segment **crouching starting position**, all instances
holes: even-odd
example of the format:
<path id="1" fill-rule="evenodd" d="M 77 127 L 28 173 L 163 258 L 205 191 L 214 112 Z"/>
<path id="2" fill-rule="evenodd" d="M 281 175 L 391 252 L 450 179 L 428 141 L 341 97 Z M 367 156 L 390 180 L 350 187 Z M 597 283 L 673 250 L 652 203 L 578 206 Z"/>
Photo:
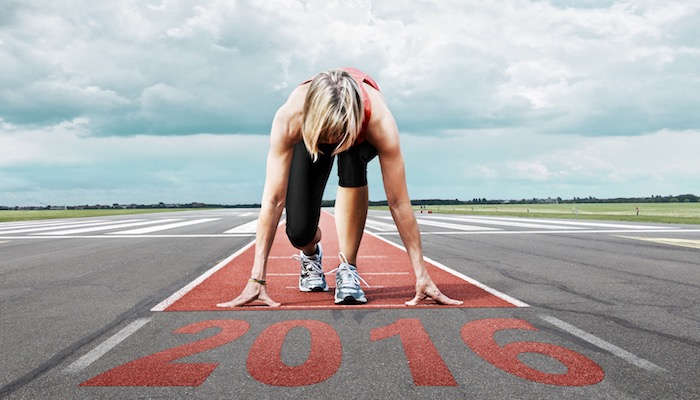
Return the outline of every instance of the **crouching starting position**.
<path id="1" fill-rule="evenodd" d="M 318 226 L 323 193 L 336 155 L 338 159 L 339 186 L 335 206 L 335 220 L 340 249 L 340 264 L 335 270 L 335 304 L 361 304 L 367 302 L 356 263 L 368 209 L 367 163 L 378 156 L 389 207 L 416 275 L 415 297 L 405 303 L 411 306 L 428 297 L 441 304 L 457 305 L 463 303 L 443 295 L 428 274 L 423 258 L 420 234 L 408 193 L 397 125 L 374 80 L 368 75 L 354 68 L 326 70 L 298 86 L 275 114 L 272 124 L 265 183 L 257 229 L 254 260 L 249 281 L 241 294 L 229 302 L 218 304 L 219 307 L 235 307 L 259 300 L 273 307 L 281 305 L 271 298 L 266 287 L 267 260 L 282 213 L 286 205 L 286 232 L 290 242 L 301 251 L 297 258 L 301 265 L 299 288 L 302 292 L 329 291 L 322 265 L 321 231 Z"/>

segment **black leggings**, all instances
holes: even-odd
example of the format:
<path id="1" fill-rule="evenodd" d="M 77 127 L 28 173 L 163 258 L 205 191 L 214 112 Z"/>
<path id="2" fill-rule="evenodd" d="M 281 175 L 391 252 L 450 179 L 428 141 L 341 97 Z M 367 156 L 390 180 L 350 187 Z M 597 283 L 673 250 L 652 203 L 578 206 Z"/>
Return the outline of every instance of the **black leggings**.
<path id="1" fill-rule="evenodd" d="M 314 163 L 302 140 L 295 145 L 290 171 L 286 201 L 286 233 L 292 245 L 298 248 L 305 246 L 312 242 L 316 233 L 319 222 L 322 196 L 331 171 L 334 157 L 330 155 L 334 149 L 334 145 L 319 145 L 320 149 L 323 154 L 319 154 L 318 160 Z M 367 165 L 377 154 L 377 149 L 367 141 L 363 142 L 338 155 L 338 166 L 339 186 L 344 187 L 361 187 L 367 185 Z"/>

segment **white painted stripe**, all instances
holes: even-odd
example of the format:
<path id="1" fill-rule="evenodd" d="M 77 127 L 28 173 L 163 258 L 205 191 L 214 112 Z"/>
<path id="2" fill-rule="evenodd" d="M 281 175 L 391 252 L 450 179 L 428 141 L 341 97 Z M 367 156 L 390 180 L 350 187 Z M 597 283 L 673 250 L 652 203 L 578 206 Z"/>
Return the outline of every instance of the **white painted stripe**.
<path id="1" fill-rule="evenodd" d="M 387 256 L 381 255 L 358 255 L 357 258 L 366 259 L 373 259 L 388 258 Z M 273 259 L 292 259 L 292 258 L 291 254 L 290 256 L 268 256 L 268 260 Z"/>
<path id="2" fill-rule="evenodd" d="M 141 318 L 134 321 L 121 330 L 101 344 L 96 347 L 92 350 L 78 359 L 63 370 L 64 373 L 78 373 L 97 360 L 127 338 L 149 322 L 152 318 Z"/>
<path id="3" fill-rule="evenodd" d="M 590 222 L 575 220 L 560 220 L 538 219 L 532 219 L 528 218 L 525 220 L 537 223 L 559 225 L 572 225 L 576 226 L 599 227 L 619 228 L 636 229 L 667 229 L 670 227 L 658 226 L 639 225 L 635 223 L 626 224 L 604 223 Z M 491 219 L 509 221 L 518 221 L 522 222 L 524 218 L 494 217 L 490 217 L 470 216 L 469 219 Z"/>
<path id="4" fill-rule="evenodd" d="M 174 223 L 144 228 L 123 231 L 110 233 L 114 235 L 133 234 L 145 234 L 153 232 L 176 228 L 198 224 L 219 220 L 221 218 L 206 218 L 202 219 L 192 220 Z"/>
<path id="5" fill-rule="evenodd" d="M 501 219 L 471 218 L 467 218 L 461 217 L 457 218 L 453 217 L 431 217 L 431 219 L 439 219 L 481 224 L 524 228 L 541 229 L 583 229 L 579 227 L 556 226 L 541 224 L 537 224 L 528 222 L 524 222 L 521 220 L 517 221 Z"/>
<path id="6" fill-rule="evenodd" d="M 273 311 L 282 309 L 341 309 L 345 308 L 355 310 L 369 309 L 404 308 L 408 309 L 425 308 L 432 308 L 436 307 L 436 303 L 430 303 L 418 304 L 414 306 L 409 306 L 404 303 L 382 304 L 371 302 L 373 303 L 349 305 L 338 304 L 318 305 L 282 305 L 279 307 L 261 307 L 257 308 L 249 307 L 229 307 L 221 308 L 221 310 L 241 311 L 262 310 L 266 310 Z M 298 287 L 287 287 L 290 289 L 298 289 Z M 461 307 L 459 306 L 441 306 L 444 307 Z M 372 288 L 380 288 L 380 286 L 372 286 Z M 319 293 L 327 293 L 325 292 L 316 292 Z"/>
<path id="7" fill-rule="evenodd" d="M 92 239 L 115 239 L 132 238 L 136 239 L 151 238 L 221 238 L 244 237 L 254 236 L 251 234 L 164 234 L 122 235 L 111 236 L 103 235 L 70 235 L 62 236 L 58 235 L 54 236 L 48 233 L 40 236 L 0 236 L 0 239 L 16 240 L 21 239 Z"/>
<path id="8" fill-rule="evenodd" d="M 617 237 L 650 242 L 670 245 L 686 247 L 700 249 L 700 240 L 689 239 L 675 238 L 669 238 L 647 237 L 631 236 L 617 235 Z"/>
<path id="9" fill-rule="evenodd" d="M 11 229 L 27 228 L 47 226 L 57 226 L 71 224 L 75 224 L 77 220 L 64 221 L 66 220 L 42 220 L 40 221 L 24 221 L 10 222 L 0 223 L 0 231 Z M 79 223 L 85 223 L 104 222 L 104 220 L 84 220 Z"/>
<path id="10" fill-rule="evenodd" d="M 228 234 L 233 233 L 250 233 L 255 234 L 257 230 L 258 220 L 259 219 L 255 219 L 255 220 L 248 222 L 236 227 L 224 232 L 224 233 Z"/>
<path id="11" fill-rule="evenodd" d="M 367 275 L 379 276 L 390 275 L 408 275 L 411 273 L 407 272 L 365 272 L 361 271 L 360 275 L 364 276 Z M 267 273 L 267 276 L 282 277 L 287 277 L 294 276 L 298 277 L 300 273 Z"/>
<path id="12" fill-rule="evenodd" d="M 375 220 L 367 219 L 365 225 L 370 228 L 375 230 L 382 231 L 396 231 L 397 229 L 395 225 L 396 224 L 391 224 L 377 221 Z"/>
<path id="13" fill-rule="evenodd" d="M 74 223 L 57 227 L 55 226 L 45 226 L 29 228 L 15 230 L 5 231 L 0 232 L 2 234 L 7 234 L 26 233 L 33 232 L 46 231 L 65 228 L 73 228 L 90 226 L 105 225 L 122 223 L 127 222 L 143 221 L 143 219 L 134 219 L 130 220 L 125 220 L 106 222 L 95 222 L 83 223 L 85 222 L 78 223 Z"/>
<path id="14" fill-rule="evenodd" d="M 124 223 L 112 225 L 106 225 L 93 227 L 73 229 L 67 230 L 53 231 L 45 233 L 35 233 L 35 235 L 73 235 L 82 233 L 108 230 L 125 228 L 129 227 L 146 225 L 159 223 L 166 222 L 177 221 L 180 219 L 164 219 L 162 220 L 153 220 L 137 222 Z"/>
<path id="15" fill-rule="evenodd" d="M 151 311 L 163 311 L 178 300 L 184 296 L 212 275 L 228 264 L 232 260 L 247 250 L 255 244 L 255 239 L 225 259 L 185 286 L 151 309 Z"/>
<path id="16" fill-rule="evenodd" d="M 443 228 L 452 229 L 460 231 L 482 231 L 497 230 L 497 228 L 492 228 L 480 226 L 467 225 L 450 223 L 428 220 L 421 218 L 417 218 L 418 224 L 422 225 L 439 227 Z"/>
<path id="17" fill-rule="evenodd" d="M 374 285 L 370 287 L 373 289 L 378 289 L 385 288 L 385 286 L 382 286 Z M 285 289 L 297 289 L 298 291 L 298 286 L 286 286 Z M 331 289 L 335 289 L 335 287 L 331 286 L 329 286 L 329 290 Z M 292 307 L 296 307 L 294 306 L 289 306 Z"/>
<path id="18" fill-rule="evenodd" d="M 540 318 L 549 323 L 556 326 L 561 329 L 590 343 L 617 356 L 634 365 L 653 372 L 665 372 L 665 369 L 635 355 L 598 337 L 569 324 L 555 317 L 544 315 L 540 315 Z"/>
<path id="19" fill-rule="evenodd" d="M 429 258 L 424 256 L 424 260 L 449 273 L 473 285 L 478 287 L 507 302 L 512 304 L 517 307 L 529 307 L 528 304 L 509 296 L 478 281 L 454 270 Z M 405 247 L 399 245 L 371 232 L 366 232 L 369 234 L 387 243 L 404 251 L 406 251 Z"/>
<path id="20" fill-rule="evenodd" d="M 537 234 L 598 234 L 627 233 L 660 233 L 659 229 L 654 229 L 652 230 L 573 230 L 575 231 L 567 230 L 517 231 L 500 230 L 496 231 L 468 231 L 470 232 L 458 231 L 430 232 L 421 232 L 421 235 L 509 235 L 514 234 L 518 235 Z M 661 231 L 664 233 L 695 233 L 700 232 L 700 229 L 670 229 Z M 398 232 L 379 232 L 374 235 L 384 235 L 389 236 L 398 234 Z"/>

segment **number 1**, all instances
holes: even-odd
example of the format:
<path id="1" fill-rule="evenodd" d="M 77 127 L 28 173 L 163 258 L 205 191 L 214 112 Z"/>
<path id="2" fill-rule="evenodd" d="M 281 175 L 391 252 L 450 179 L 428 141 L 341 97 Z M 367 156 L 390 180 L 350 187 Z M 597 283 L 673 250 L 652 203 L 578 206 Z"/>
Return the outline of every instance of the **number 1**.
<path id="1" fill-rule="evenodd" d="M 399 334 L 415 386 L 457 386 L 456 382 L 419 319 L 400 319 L 389 326 L 371 329 L 370 336 L 372 341 L 386 339 Z"/>

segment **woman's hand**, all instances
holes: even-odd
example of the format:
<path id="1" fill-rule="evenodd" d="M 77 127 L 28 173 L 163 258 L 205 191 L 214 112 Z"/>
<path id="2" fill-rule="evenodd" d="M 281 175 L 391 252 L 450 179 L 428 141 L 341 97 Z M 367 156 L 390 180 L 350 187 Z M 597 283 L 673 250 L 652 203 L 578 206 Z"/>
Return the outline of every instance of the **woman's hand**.
<path id="1" fill-rule="evenodd" d="M 228 302 L 217 304 L 217 307 L 227 308 L 230 307 L 236 307 L 251 303 L 255 301 L 261 301 L 271 307 L 279 307 L 281 304 L 271 299 L 268 294 L 266 285 L 260 283 L 255 281 L 249 281 L 241 294 L 236 298 Z"/>
<path id="2" fill-rule="evenodd" d="M 440 291 L 430 278 L 418 278 L 416 284 L 416 296 L 411 300 L 404 303 L 408 306 L 416 306 L 421 301 L 427 298 L 429 298 L 440 304 L 447 305 L 459 305 L 463 304 L 463 301 L 452 299 L 441 293 Z"/>

